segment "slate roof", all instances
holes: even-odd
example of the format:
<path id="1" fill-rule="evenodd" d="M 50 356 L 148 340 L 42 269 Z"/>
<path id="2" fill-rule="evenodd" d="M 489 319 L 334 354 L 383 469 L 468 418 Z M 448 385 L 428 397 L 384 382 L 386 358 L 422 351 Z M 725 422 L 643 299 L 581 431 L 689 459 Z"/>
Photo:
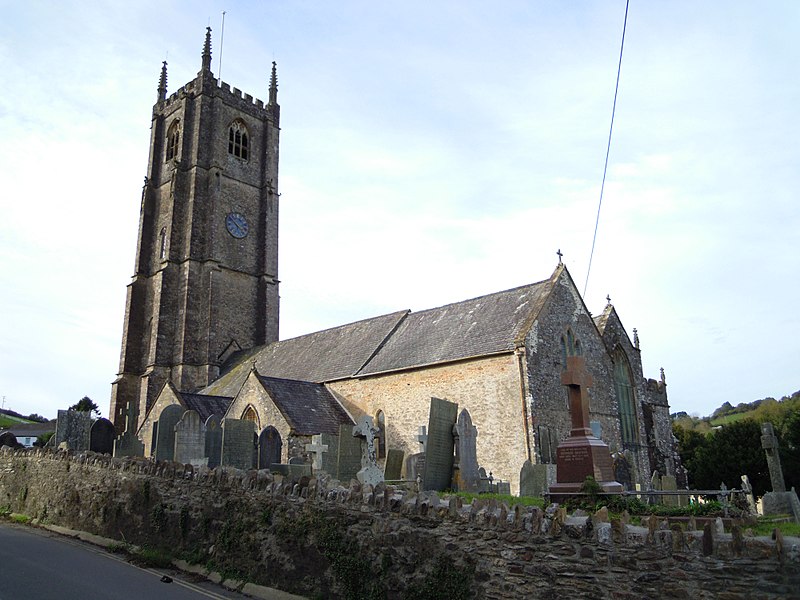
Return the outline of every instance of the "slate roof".
<path id="1" fill-rule="evenodd" d="M 37 437 L 46 433 L 55 432 L 56 424 L 55 420 L 50 422 L 40 423 L 22 423 L 4 428 L 0 428 L 0 433 L 10 432 L 17 437 Z"/>
<path id="2" fill-rule="evenodd" d="M 231 397 L 207 395 L 179 392 L 182 399 L 187 409 L 196 411 L 199 415 L 204 424 L 210 415 L 215 414 L 221 419 L 234 399 Z"/>
<path id="3" fill-rule="evenodd" d="M 415 313 L 403 310 L 255 348 L 238 356 L 233 367 L 200 393 L 235 397 L 254 364 L 261 376 L 320 383 L 399 370 L 512 351 L 522 339 L 541 310 L 549 294 L 565 267 L 559 266 L 549 279 L 535 283 Z"/>
<path id="4" fill-rule="evenodd" d="M 259 376 L 259 380 L 296 434 L 303 435 L 313 435 L 321 433 L 338 434 L 338 428 L 340 424 L 355 424 L 351 418 L 327 388 L 322 384 L 270 377 Z"/>
<path id="5" fill-rule="evenodd" d="M 366 375 L 451 361 L 509 351 L 513 351 L 526 326 L 530 327 L 532 315 L 537 314 L 550 289 L 550 280 L 536 283 L 408 315 L 371 360 L 357 374 Z"/>

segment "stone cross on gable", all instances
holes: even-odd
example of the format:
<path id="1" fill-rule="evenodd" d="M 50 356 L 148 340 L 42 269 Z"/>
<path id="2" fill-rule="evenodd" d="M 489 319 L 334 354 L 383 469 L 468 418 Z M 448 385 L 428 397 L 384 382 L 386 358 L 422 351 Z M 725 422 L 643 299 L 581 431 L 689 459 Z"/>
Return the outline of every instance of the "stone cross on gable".
<path id="1" fill-rule="evenodd" d="M 592 385 L 593 381 L 591 376 L 585 368 L 585 362 L 583 356 L 567 356 L 567 368 L 561 375 L 561 383 L 568 387 L 571 422 L 572 427 L 570 436 L 593 436 L 589 420 L 589 404 L 586 389 Z"/>
<path id="2" fill-rule="evenodd" d="M 326 444 L 322 444 L 322 435 L 314 435 L 312 438 L 312 444 L 305 444 L 305 450 L 314 455 L 312 461 L 312 467 L 315 472 L 323 470 L 323 454 L 329 450 L 329 446 Z"/>
<path id="3" fill-rule="evenodd" d="M 786 492 L 786 488 L 781 466 L 778 448 L 778 442 L 774 433 L 773 424 L 765 421 L 762 426 L 761 444 L 766 453 L 766 457 L 769 470 L 772 487 L 773 492 Z"/>
<path id="4" fill-rule="evenodd" d="M 427 445 L 427 439 L 428 439 L 426 426 L 420 426 L 418 429 L 418 434 L 417 438 L 422 447 L 421 453 L 425 453 Z"/>

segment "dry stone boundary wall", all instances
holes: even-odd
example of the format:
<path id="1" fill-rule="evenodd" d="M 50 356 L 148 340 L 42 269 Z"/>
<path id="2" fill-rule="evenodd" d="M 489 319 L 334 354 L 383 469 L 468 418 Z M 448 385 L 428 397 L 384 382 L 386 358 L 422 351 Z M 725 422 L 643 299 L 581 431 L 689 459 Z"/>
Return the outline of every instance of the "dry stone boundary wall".
<path id="1" fill-rule="evenodd" d="M 177 463 L 50 450 L 14 450 L 4 447 L 0 449 L 0 508 L 26 514 L 38 520 L 135 544 L 167 549 L 176 557 L 193 559 L 225 574 L 312 597 L 459 598 L 468 590 L 476 598 L 785 598 L 796 597 L 800 588 L 800 540 L 759 538 L 704 532 L 687 532 L 652 521 L 649 528 L 601 522 L 585 517 L 568 517 L 563 509 L 509 508 L 490 499 L 462 505 L 459 498 L 402 491 L 390 486 L 346 486 L 319 478 L 289 484 L 265 471 L 241 471 L 226 468 L 196 470 Z"/>

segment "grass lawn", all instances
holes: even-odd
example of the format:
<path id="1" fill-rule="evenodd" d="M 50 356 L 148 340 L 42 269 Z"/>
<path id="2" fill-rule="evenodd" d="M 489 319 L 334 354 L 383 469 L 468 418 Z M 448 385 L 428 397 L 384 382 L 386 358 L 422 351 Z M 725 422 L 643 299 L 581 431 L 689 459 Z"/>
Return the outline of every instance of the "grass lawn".
<path id="1" fill-rule="evenodd" d="M 0 414 L 0 429 L 14 426 L 20 424 L 25 424 L 34 422 L 26 419 L 11 416 L 4 414 Z"/>

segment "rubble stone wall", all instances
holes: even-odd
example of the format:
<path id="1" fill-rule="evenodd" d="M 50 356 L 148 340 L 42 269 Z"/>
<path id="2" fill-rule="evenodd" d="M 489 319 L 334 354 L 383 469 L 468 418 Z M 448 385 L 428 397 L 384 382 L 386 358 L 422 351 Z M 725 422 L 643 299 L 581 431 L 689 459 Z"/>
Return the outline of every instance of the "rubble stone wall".
<path id="1" fill-rule="evenodd" d="M 800 585 L 800 540 L 744 537 L 736 527 L 731 534 L 714 534 L 710 525 L 703 531 L 686 531 L 651 520 L 648 529 L 596 518 L 568 516 L 562 508 L 515 507 L 513 511 L 491 499 L 462 506 L 459 498 L 401 491 L 391 486 L 345 488 L 324 478 L 287 483 L 265 471 L 193 470 L 190 466 L 137 458 L 118 459 L 103 455 L 0 448 L 0 508 L 26 514 L 38 520 L 135 544 L 167 549 L 177 557 L 194 559 L 226 575 L 314 597 L 583 598 L 792 598 Z"/>

